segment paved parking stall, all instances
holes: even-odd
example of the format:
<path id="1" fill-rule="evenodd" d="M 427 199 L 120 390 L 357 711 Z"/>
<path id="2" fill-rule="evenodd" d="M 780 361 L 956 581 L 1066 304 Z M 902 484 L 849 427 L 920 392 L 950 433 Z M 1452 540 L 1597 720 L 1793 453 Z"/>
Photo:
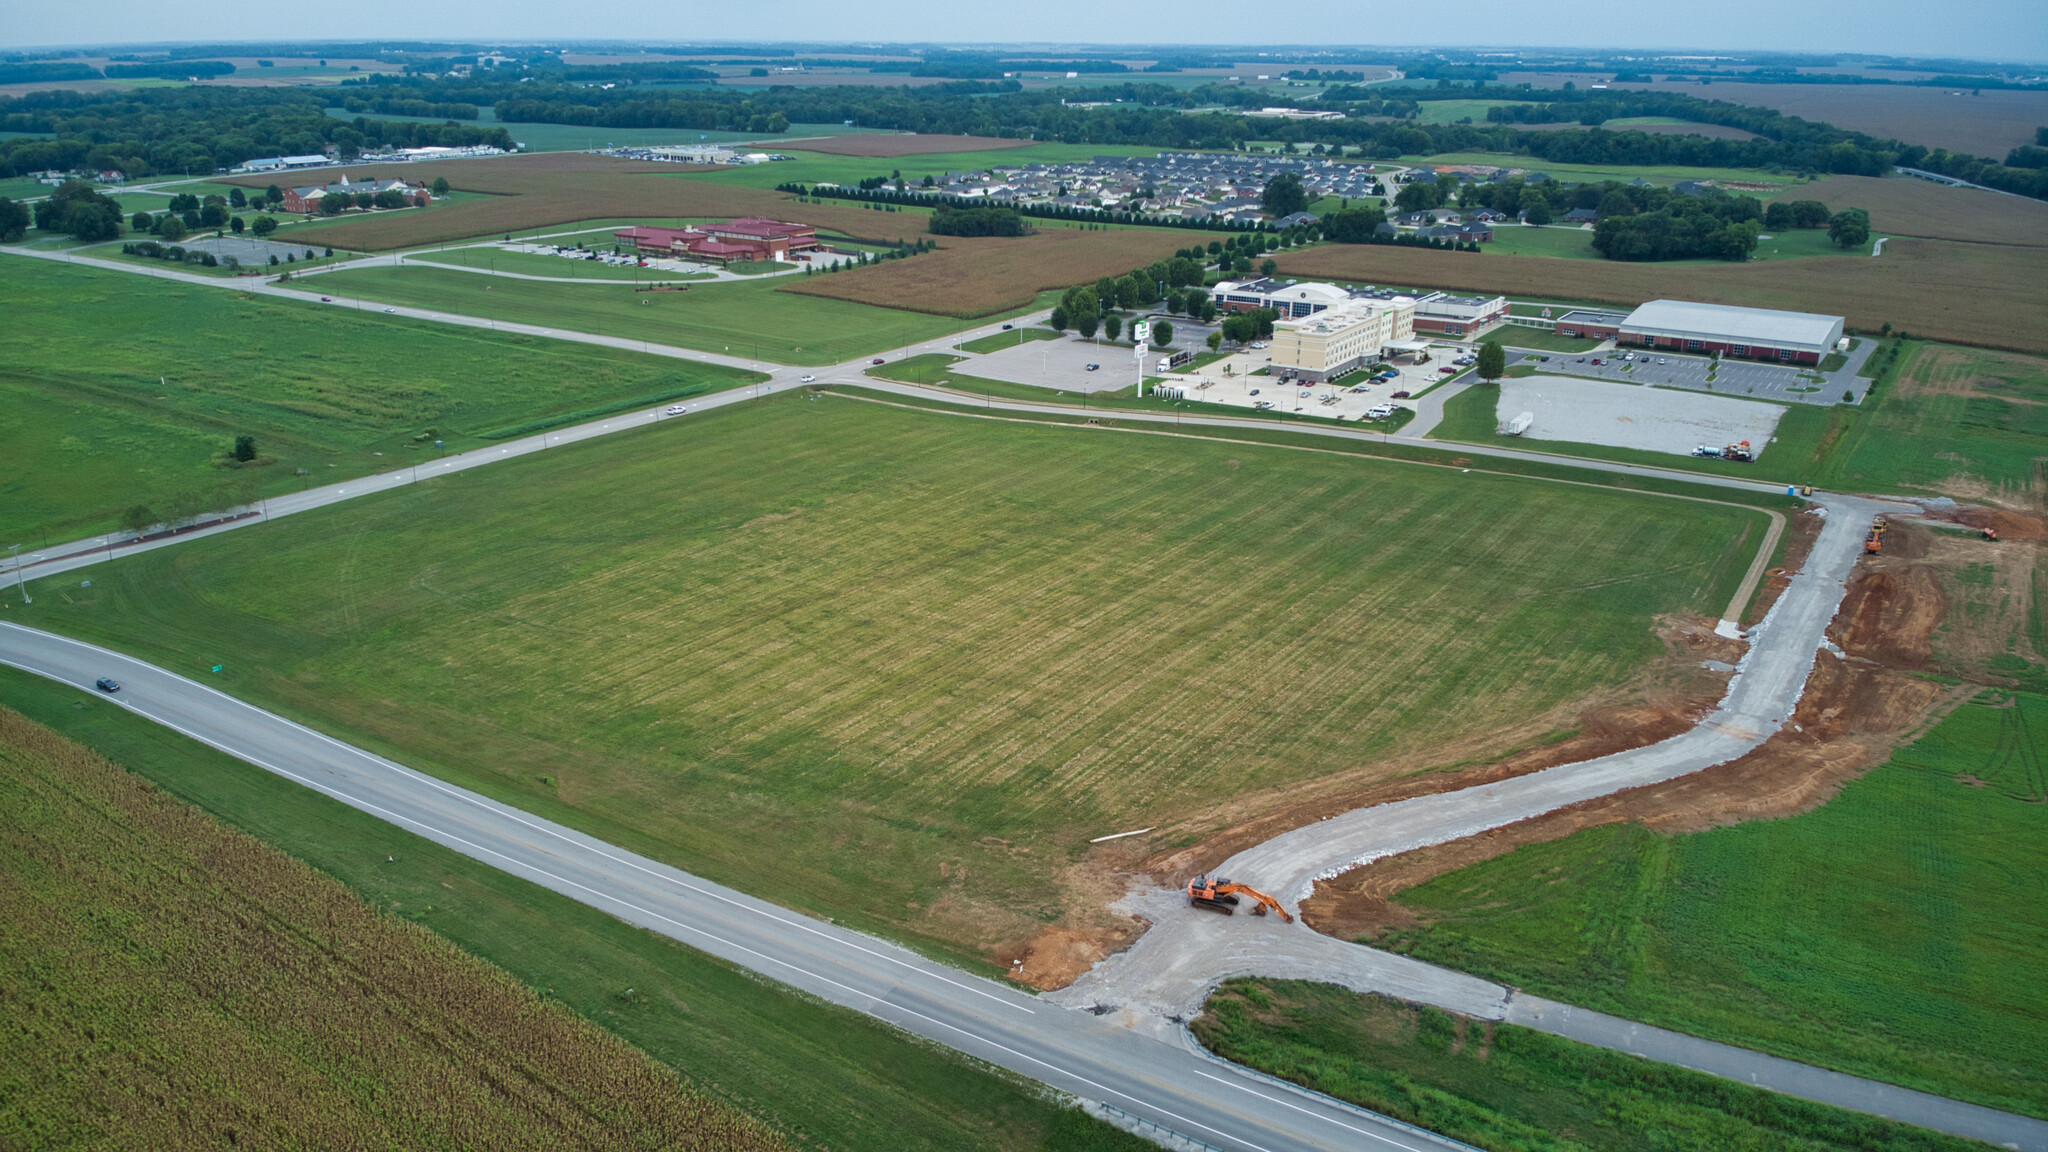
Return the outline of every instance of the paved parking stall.
<path id="1" fill-rule="evenodd" d="M 1720 395 L 1787 403 L 1830 405 L 1841 403 L 1845 392 L 1860 404 L 1871 382 L 1856 375 L 1875 346 L 1873 341 L 1863 340 L 1850 352 L 1843 367 L 1831 373 L 1819 373 L 1816 369 L 1734 359 L 1720 360 L 1655 351 L 1646 353 L 1624 349 L 1581 353 L 1509 352 L 1509 364 L 1533 363 L 1543 372 L 1714 393 Z"/>

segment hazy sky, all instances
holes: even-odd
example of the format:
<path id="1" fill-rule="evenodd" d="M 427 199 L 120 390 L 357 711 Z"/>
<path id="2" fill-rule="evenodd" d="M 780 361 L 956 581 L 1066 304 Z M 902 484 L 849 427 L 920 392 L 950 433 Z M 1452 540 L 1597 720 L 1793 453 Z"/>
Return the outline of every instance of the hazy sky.
<path id="1" fill-rule="evenodd" d="M 749 3 L 649 3 L 645 0 L 382 0 L 266 5 L 219 1 L 99 0 L 76 4 L 22 4 L 0 27 L 0 44 L 15 47 L 127 42 L 322 39 L 405 39 L 836 40 L 1224 44 L 1239 43 L 1326 44 L 1781 49 L 2048 61 L 2048 3 L 2038 0 L 1731 0 L 1671 4 L 1626 0 L 1473 0 L 1441 6 L 1381 2 L 1268 5 L 1200 0 L 1120 9 L 1091 0 L 1041 0 L 1028 4 L 974 0 L 760 0 Z"/>

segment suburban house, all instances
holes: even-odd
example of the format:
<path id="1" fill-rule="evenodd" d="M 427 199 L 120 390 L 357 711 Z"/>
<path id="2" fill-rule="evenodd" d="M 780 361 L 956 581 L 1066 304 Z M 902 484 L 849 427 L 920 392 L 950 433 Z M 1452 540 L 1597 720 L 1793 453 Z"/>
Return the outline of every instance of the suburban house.
<path id="1" fill-rule="evenodd" d="M 721 223 L 679 228 L 636 226 L 615 231 L 614 239 L 631 244 L 642 254 L 677 257 L 716 264 L 757 261 L 781 261 L 791 259 L 794 254 L 816 250 L 819 246 L 813 226 L 756 218 L 743 218 Z"/>
<path id="2" fill-rule="evenodd" d="M 409 183 L 396 179 L 381 180 L 367 179 L 352 181 L 344 174 L 340 182 L 318 186 L 284 188 L 283 211 L 313 215 L 319 211 L 321 201 L 331 195 L 375 195 L 387 192 L 398 193 L 406 206 L 423 206 L 431 201 L 431 193 L 424 183 Z"/>
<path id="3" fill-rule="evenodd" d="M 1593 223 L 1599 218 L 1596 210 L 1589 208 L 1575 208 L 1563 213 L 1563 220 L 1568 223 L 1575 224 Z"/>
<path id="4" fill-rule="evenodd" d="M 1490 241 L 1494 238 L 1492 224 L 1472 223 L 1465 223 L 1419 228 L 1416 233 L 1419 238 L 1478 243 Z"/>

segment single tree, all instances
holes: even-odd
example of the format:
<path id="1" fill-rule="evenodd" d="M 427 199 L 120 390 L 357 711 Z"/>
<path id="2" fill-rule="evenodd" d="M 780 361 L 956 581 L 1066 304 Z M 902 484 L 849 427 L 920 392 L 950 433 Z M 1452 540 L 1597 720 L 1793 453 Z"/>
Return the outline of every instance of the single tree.
<path id="1" fill-rule="evenodd" d="M 137 211 L 131 218 L 130 222 L 132 230 L 138 233 L 150 232 L 153 228 L 155 221 L 151 214 L 145 211 Z"/>
<path id="2" fill-rule="evenodd" d="M 245 192 L 240 186 L 232 187 L 228 197 L 228 204 L 235 208 L 243 208 L 247 206 L 248 200 Z"/>
<path id="3" fill-rule="evenodd" d="M 1220 349 L 1221 343 L 1223 339 L 1222 333 L 1218 332 L 1210 332 L 1206 339 L 1207 346 L 1213 351 Z"/>
<path id="4" fill-rule="evenodd" d="M 1870 223 L 1867 211 L 1859 208 L 1849 208 L 1836 213 L 1829 222 L 1828 231 L 1829 239 L 1840 247 L 1846 249 L 1859 247 L 1870 240 Z"/>
<path id="5" fill-rule="evenodd" d="M 1279 267 L 1275 260 L 1269 258 L 1262 261 L 1259 266 L 1260 271 L 1262 276 L 1269 278 L 1277 274 Z"/>
<path id="6" fill-rule="evenodd" d="M 435 179 L 431 188 L 431 193 L 434 197 L 439 198 L 448 196 L 450 192 L 450 184 L 444 175 Z"/>
<path id="7" fill-rule="evenodd" d="M 1075 330 L 1084 339 L 1091 338 L 1095 335 L 1101 319 L 1092 311 L 1086 311 L 1074 318 Z"/>
<path id="8" fill-rule="evenodd" d="M 266 237 L 275 231 L 278 225 L 276 220 L 272 217 L 267 215 L 258 215 L 250 226 L 254 235 L 259 238 Z"/>
<path id="9" fill-rule="evenodd" d="M 239 236 L 243 234 L 246 226 L 244 218 L 240 216 L 235 216 L 230 219 L 229 224 L 230 230 L 234 235 Z"/>
<path id="10" fill-rule="evenodd" d="M 160 521 L 158 515 L 149 507 L 142 505 L 135 505 L 125 510 L 121 516 L 121 526 L 127 531 L 140 534 Z"/>
<path id="11" fill-rule="evenodd" d="M 156 233 L 168 242 L 174 242 L 184 239 L 189 232 L 182 221 L 177 216 L 166 213 L 158 221 L 156 227 Z"/>
<path id="12" fill-rule="evenodd" d="M 1488 340 L 1481 343 L 1478 349 L 1476 368 L 1478 375 L 1489 383 L 1495 383 L 1505 374 L 1506 364 L 1504 348 L 1498 341 Z"/>
<path id="13" fill-rule="evenodd" d="M 1070 320 L 1064 307 L 1056 306 L 1052 311 L 1047 325 L 1057 332 L 1064 332 L 1070 325 Z"/>
<path id="14" fill-rule="evenodd" d="M 284 191 L 278 186 L 273 184 L 267 187 L 264 199 L 273 204 L 281 204 L 284 199 Z"/>
<path id="15" fill-rule="evenodd" d="M 1171 345 L 1175 332 L 1172 324 L 1164 320 L 1159 320 L 1154 322 L 1152 326 L 1151 343 L 1157 347 L 1166 347 Z"/>
<path id="16" fill-rule="evenodd" d="M 236 461 L 245 463 L 254 460 L 257 454 L 254 435 L 248 434 L 239 434 L 234 437 L 233 450 L 233 457 Z"/>
<path id="17" fill-rule="evenodd" d="M 1290 172 L 1283 172 L 1270 178 L 1262 191 L 1261 206 L 1263 211 L 1272 217 L 1281 217 L 1304 211 L 1308 203 L 1307 195 L 1299 176 Z"/>
<path id="18" fill-rule="evenodd" d="M 1554 216 L 1547 200 L 1539 196 L 1526 199 L 1522 218 L 1526 224 L 1540 226 L 1552 223 Z"/>
<path id="19" fill-rule="evenodd" d="M 1794 227 L 1794 216 L 1790 202 L 1774 201 L 1766 206 L 1763 222 L 1764 226 L 1774 232 L 1780 232 Z"/>

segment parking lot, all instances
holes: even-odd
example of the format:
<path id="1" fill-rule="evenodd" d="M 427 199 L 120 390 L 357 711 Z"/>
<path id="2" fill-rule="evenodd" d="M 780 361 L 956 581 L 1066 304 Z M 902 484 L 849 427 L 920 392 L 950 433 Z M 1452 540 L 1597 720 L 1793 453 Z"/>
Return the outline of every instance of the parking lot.
<path id="1" fill-rule="evenodd" d="M 300 259 L 306 258 L 309 246 L 245 237 L 224 236 L 218 237 L 191 237 L 179 243 L 189 251 L 210 252 L 222 261 L 232 256 L 247 267 L 254 268 L 260 266 L 267 268 L 272 254 L 282 262 L 288 254 Z M 310 251 L 323 252 L 325 248 L 315 247 Z"/>
<path id="2" fill-rule="evenodd" d="M 1525 412 L 1534 415 L 1534 423 L 1522 434 L 1525 439 L 1606 445 L 1687 455 L 1702 444 L 1718 448 L 1746 440 L 1759 459 L 1767 449 L 1784 408 L 1776 404 L 1701 393 L 1549 375 L 1504 380 L 1496 407 L 1497 419 L 1503 425 Z"/>
<path id="3" fill-rule="evenodd" d="M 1865 343 L 1843 368 L 1817 383 L 1814 370 L 1733 359 L 1713 360 L 1705 357 L 1635 352 L 1630 360 L 1621 359 L 1630 351 L 1600 351 L 1577 354 L 1510 353 L 1509 363 L 1533 363 L 1545 372 L 1683 389 L 1775 402 L 1832 405 L 1841 402 L 1845 390 L 1859 403 L 1870 382 L 1855 375 L 1870 345 Z"/>

